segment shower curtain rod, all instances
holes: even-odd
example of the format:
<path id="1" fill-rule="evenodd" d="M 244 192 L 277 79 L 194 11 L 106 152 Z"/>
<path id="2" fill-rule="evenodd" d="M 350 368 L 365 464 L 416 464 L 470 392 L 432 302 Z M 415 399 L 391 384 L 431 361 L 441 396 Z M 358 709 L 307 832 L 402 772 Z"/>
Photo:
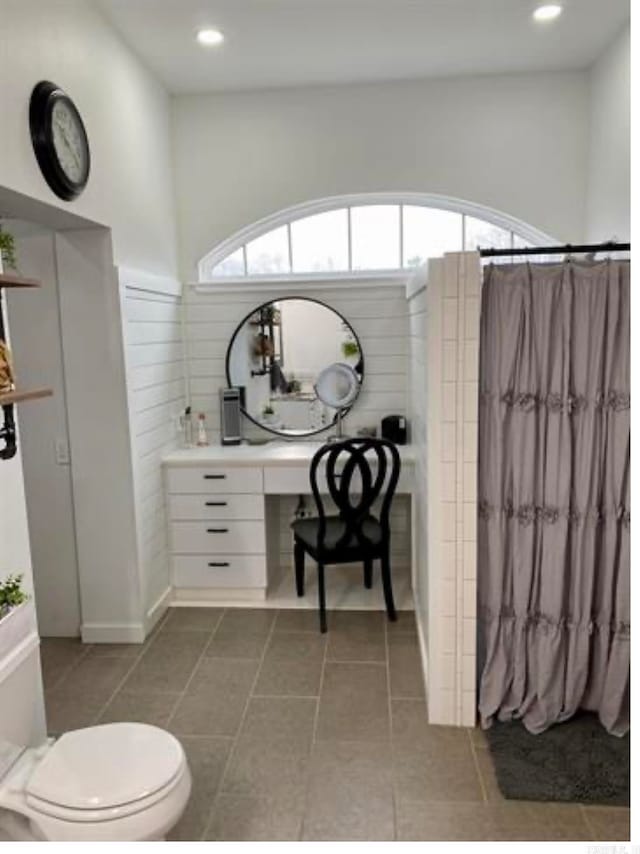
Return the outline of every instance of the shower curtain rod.
<path id="1" fill-rule="evenodd" d="M 544 247 L 534 247 L 512 248 L 507 249 L 499 248 L 489 248 L 483 249 L 478 246 L 478 251 L 481 257 L 492 257 L 522 255 L 542 255 L 553 254 L 594 253 L 620 251 L 630 251 L 630 243 L 618 243 L 614 241 L 609 241 L 598 244 L 583 244 L 577 245 L 567 244 L 558 246 Z"/>

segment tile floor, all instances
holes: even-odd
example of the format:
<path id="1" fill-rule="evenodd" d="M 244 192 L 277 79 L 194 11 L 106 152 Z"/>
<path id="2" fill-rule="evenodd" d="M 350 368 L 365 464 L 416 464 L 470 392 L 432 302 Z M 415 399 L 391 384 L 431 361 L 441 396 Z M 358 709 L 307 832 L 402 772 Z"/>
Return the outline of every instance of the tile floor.
<path id="1" fill-rule="evenodd" d="M 319 635 L 315 610 L 174 608 L 144 645 L 83 645 L 72 639 L 43 639 L 42 656 L 49 730 L 53 733 L 106 721 L 139 720 L 170 729 L 183 743 L 193 772 L 194 788 L 188 808 L 170 838 L 182 840 L 629 840 L 629 813 L 627 809 L 504 801 L 497 788 L 483 735 L 480 731 L 427 725 L 415 624 L 412 612 L 401 612 L 399 622 L 390 625 L 381 611 L 332 611 L 328 635 Z"/>

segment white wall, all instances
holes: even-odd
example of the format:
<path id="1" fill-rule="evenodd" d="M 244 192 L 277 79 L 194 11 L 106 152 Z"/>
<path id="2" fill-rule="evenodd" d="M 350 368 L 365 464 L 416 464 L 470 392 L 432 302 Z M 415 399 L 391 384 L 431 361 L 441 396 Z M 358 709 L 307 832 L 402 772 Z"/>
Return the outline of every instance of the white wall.
<path id="1" fill-rule="evenodd" d="M 567 72 L 471 77 L 180 97 L 173 99 L 173 126 L 181 266 L 182 273 L 193 280 L 197 261 L 219 242 L 260 217 L 294 204 L 337 194 L 382 191 L 423 191 L 463 198 L 510 214 L 558 238 L 573 241 L 584 236 L 585 183 L 588 139 L 588 82 L 586 73 Z"/>
<path id="2" fill-rule="evenodd" d="M 164 90 L 93 7 L 83 0 L 2 0 L 0 15 L 0 111 L 2 130 L 2 156 L 0 160 L 0 185 L 68 210 L 113 229 L 115 262 L 158 272 L 175 273 L 175 240 L 173 190 L 170 161 L 169 100 Z M 91 147 L 92 169 L 87 188 L 78 200 L 70 203 L 57 199 L 43 179 L 31 146 L 28 118 L 29 98 L 35 83 L 46 78 L 61 86 L 75 101 L 85 121 Z"/>
<path id="3" fill-rule="evenodd" d="M 590 70 L 590 141 L 588 167 L 587 238 L 594 241 L 608 240 L 614 236 L 623 241 L 630 240 L 630 29 L 628 25 Z"/>

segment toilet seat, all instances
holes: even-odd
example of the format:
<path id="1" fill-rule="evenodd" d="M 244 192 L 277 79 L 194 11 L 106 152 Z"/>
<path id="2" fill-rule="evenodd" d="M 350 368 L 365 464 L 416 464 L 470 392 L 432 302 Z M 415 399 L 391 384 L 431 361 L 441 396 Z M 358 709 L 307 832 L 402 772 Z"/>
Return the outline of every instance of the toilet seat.
<path id="1" fill-rule="evenodd" d="M 146 724 L 116 723 L 69 732 L 42 747 L 26 749 L 0 784 L 0 834 L 9 832 L 9 839 L 51 841 L 148 841 L 164 839 L 183 813 L 191 792 L 191 774 L 181 743 L 168 732 Z"/>
<path id="2" fill-rule="evenodd" d="M 25 787 L 26 802 L 30 808 L 50 816 L 68 821 L 90 822 L 111 820 L 140 812 L 165 797 L 176 784 L 184 770 L 185 762 L 183 750 L 177 739 L 168 732 L 149 725 L 136 723 L 113 723 L 65 733 L 54 743 L 36 767 Z"/>

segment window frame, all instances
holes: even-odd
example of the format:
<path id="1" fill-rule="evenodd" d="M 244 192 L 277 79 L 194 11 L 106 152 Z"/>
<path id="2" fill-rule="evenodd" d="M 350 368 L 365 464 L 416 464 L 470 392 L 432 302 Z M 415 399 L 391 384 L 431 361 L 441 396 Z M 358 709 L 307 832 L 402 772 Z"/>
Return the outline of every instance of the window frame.
<path id="1" fill-rule="evenodd" d="M 327 197 L 292 206 L 265 217 L 241 229 L 217 245 L 198 262 L 198 279 L 193 283 L 198 289 L 209 290 L 229 286 L 239 290 L 244 286 L 251 289 L 272 283 L 280 285 L 311 283 L 333 283 L 344 280 L 388 284 L 405 281 L 419 267 L 401 267 L 392 269 L 366 270 L 320 271 L 305 273 L 291 273 L 291 224 L 297 220 L 332 210 L 347 208 L 348 264 L 352 266 L 352 242 L 351 209 L 355 207 L 383 205 L 396 205 L 400 207 L 400 264 L 403 260 L 403 206 L 427 207 L 461 214 L 461 251 L 465 251 L 465 216 L 474 217 L 511 232 L 511 243 L 514 235 L 534 245 L 544 245 L 556 242 L 552 236 L 510 215 L 480 204 L 452 197 L 435 194 L 410 192 L 384 192 L 342 195 Z M 269 273 L 265 274 L 247 273 L 247 244 L 269 232 L 286 225 L 289 242 L 290 272 L 277 274 Z M 239 249 L 243 251 L 245 271 L 244 275 L 209 277 L 203 271 L 214 267 Z"/>

